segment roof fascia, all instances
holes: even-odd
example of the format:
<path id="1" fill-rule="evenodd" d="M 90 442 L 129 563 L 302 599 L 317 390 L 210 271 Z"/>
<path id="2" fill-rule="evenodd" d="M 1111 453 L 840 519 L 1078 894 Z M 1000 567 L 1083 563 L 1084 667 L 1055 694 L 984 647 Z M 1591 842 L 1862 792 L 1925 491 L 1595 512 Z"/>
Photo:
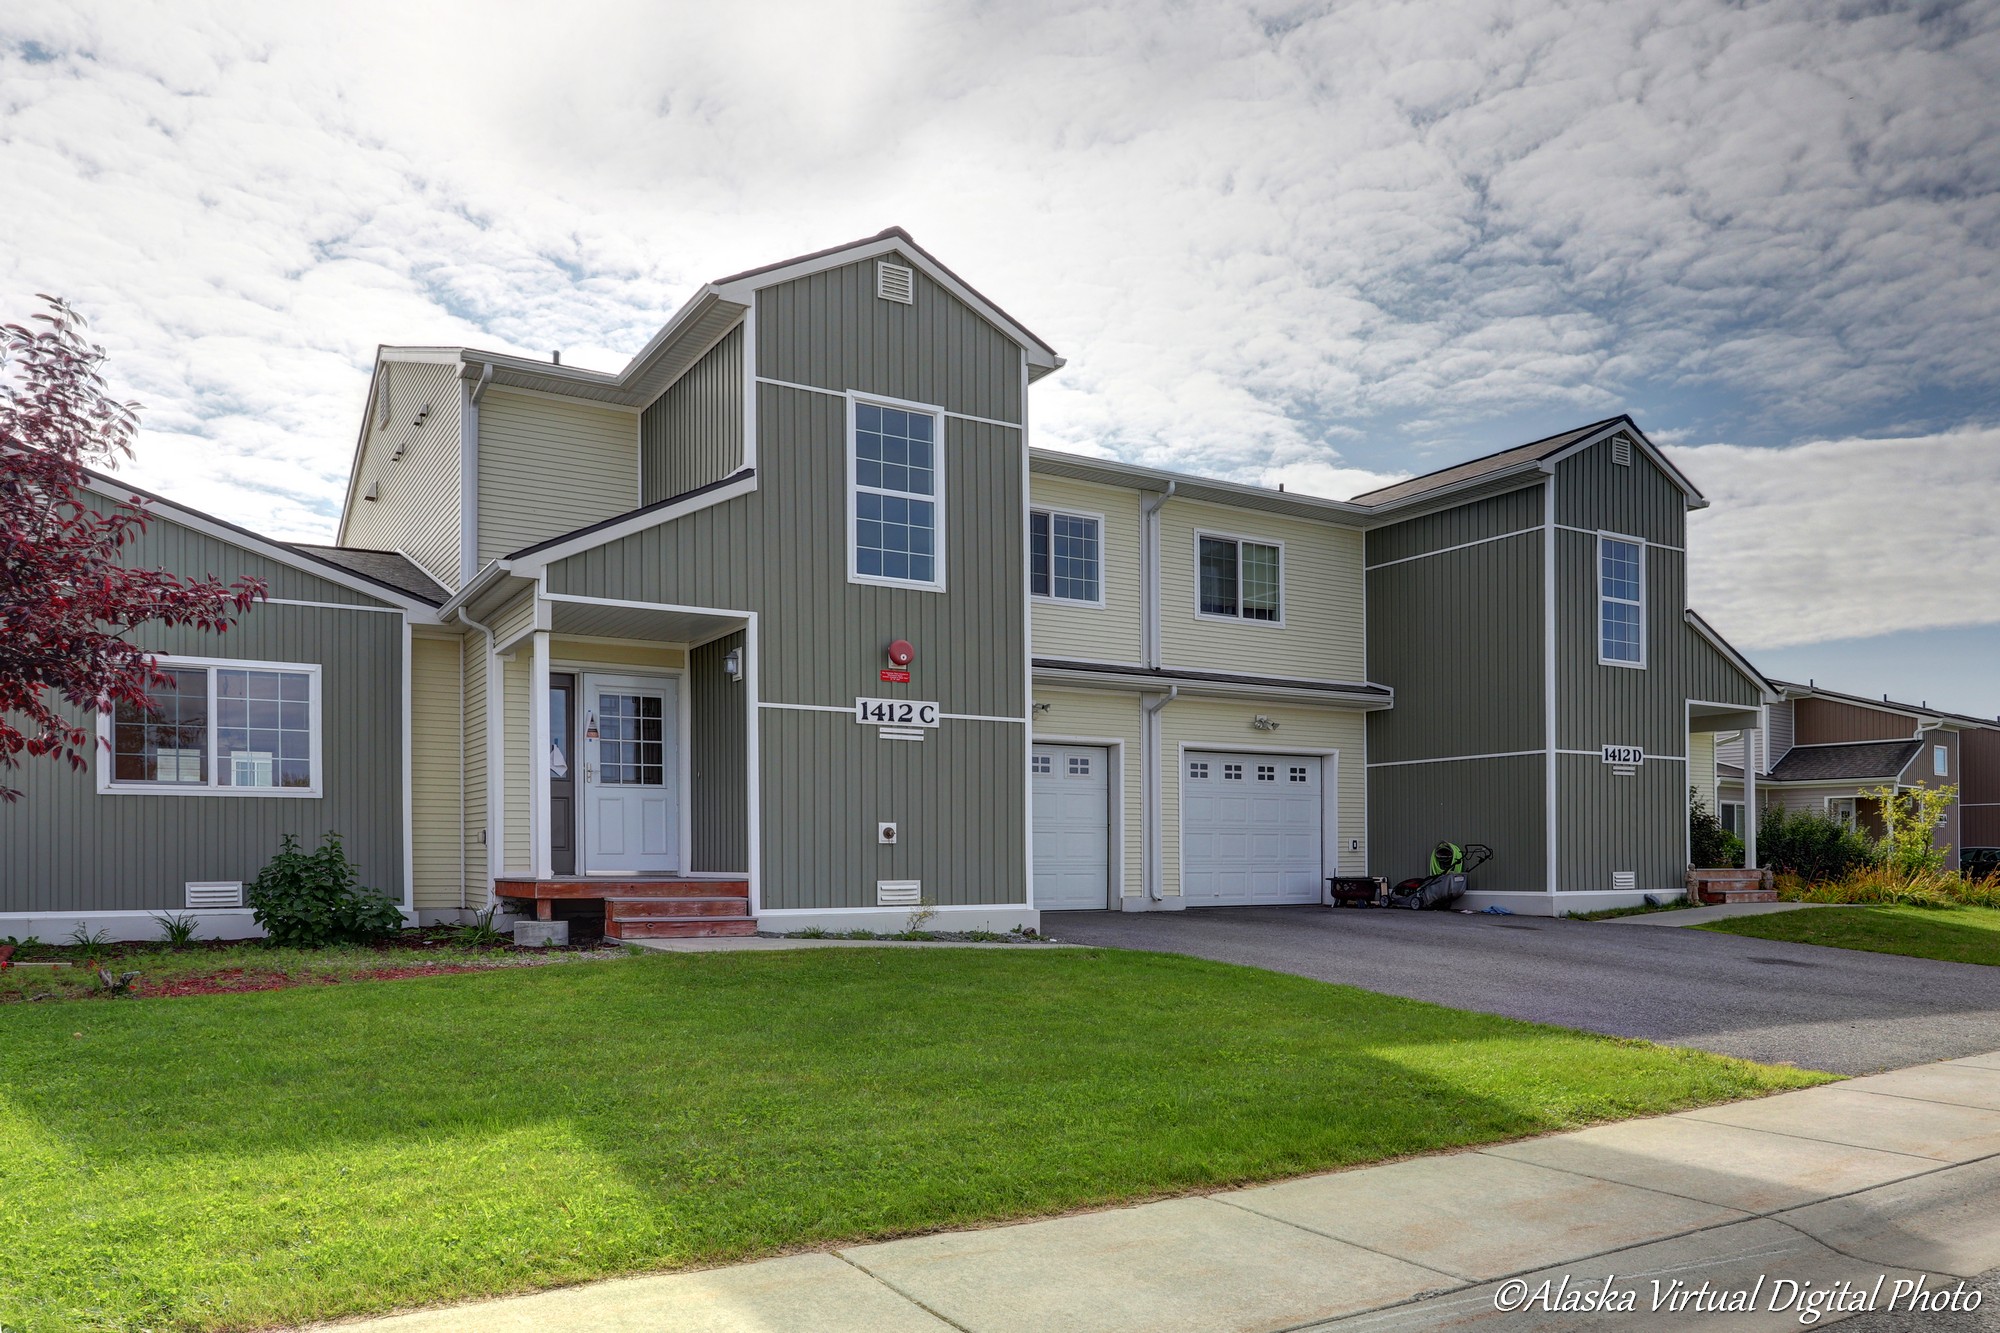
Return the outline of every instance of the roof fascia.
<path id="1" fill-rule="evenodd" d="M 1158 493 L 1173 483 L 1176 497 L 1242 507 L 1245 501 L 1259 501 L 1259 507 L 1303 517 L 1313 517 L 1360 527 L 1367 510 L 1348 502 L 1248 485 L 1038 448 L 1030 448 L 1030 472 L 1092 483 Z"/>
<path id="2" fill-rule="evenodd" d="M 809 256 L 777 268 L 754 272 L 710 286 L 724 299 L 747 305 L 754 304 L 755 294 L 762 289 L 833 268 L 897 252 L 924 271 L 931 278 L 1003 331 L 1028 353 L 1030 365 L 1041 367 L 1044 373 L 1065 364 L 1052 349 L 960 279 L 907 237 L 890 233 L 829 252 Z"/>
<path id="3" fill-rule="evenodd" d="M 1355 711 L 1382 711 L 1393 707 L 1393 697 L 1366 691 L 1319 689 L 1271 684 L 1219 682 L 1177 677 L 1039 666 L 1032 669 L 1035 681 L 1081 688 L 1158 692 L 1176 686 L 1182 695 L 1227 698 L 1266 698 L 1333 706 Z"/>
<path id="4" fill-rule="evenodd" d="M 145 508 L 163 511 L 177 523 L 309 574 L 400 608 L 416 620 L 436 622 L 438 609 L 402 591 L 284 545 L 262 535 L 129 484 L 119 483 L 92 470 L 86 474 L 86 489 L 122 504 L 137 496 Z"/>

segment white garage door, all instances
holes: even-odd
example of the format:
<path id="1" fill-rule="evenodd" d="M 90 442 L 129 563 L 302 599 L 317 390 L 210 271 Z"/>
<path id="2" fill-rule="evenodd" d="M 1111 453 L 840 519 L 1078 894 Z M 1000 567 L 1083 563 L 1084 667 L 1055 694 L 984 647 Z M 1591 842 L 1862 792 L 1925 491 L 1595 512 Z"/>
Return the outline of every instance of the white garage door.
<path id="1" fill-rule="evenodd" d="M 1319 757 L 1189 751 L 1182 757 L 1183 894 L 1189 906 L 1297 904 L 1322 902 L 1322 761 Z"/>
<path id="2" fill-rule="evenodd" d="M 1031 751 L 1034 851 L 1034 889 L 1036 906 L 1043 910 L 1101 910 L 1108 907 L 1109 861 L 1108 818 L 1109 769 L 1107 748 L 1036 744 Z"/>

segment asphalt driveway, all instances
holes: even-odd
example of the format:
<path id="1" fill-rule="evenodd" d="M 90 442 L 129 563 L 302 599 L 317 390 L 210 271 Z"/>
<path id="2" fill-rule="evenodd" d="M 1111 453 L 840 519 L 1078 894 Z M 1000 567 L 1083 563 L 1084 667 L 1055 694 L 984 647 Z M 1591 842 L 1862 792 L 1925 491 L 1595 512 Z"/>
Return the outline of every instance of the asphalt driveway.
<path id="1" fill-rule="evenodd" d="M 1043 919 L 1046 933 L 1064 942 L 1170 952 L 1270 969 L 1461 1008 L 1847 1074 L 1860 1074 L 1991 1051 L 2000 1045 L 2000 969 L 1745 938 L 1692 929 L 1665 929 L 1542 918 L 1323 908 L 1199 909 L 1172 913 L 1050 913 Z"/>

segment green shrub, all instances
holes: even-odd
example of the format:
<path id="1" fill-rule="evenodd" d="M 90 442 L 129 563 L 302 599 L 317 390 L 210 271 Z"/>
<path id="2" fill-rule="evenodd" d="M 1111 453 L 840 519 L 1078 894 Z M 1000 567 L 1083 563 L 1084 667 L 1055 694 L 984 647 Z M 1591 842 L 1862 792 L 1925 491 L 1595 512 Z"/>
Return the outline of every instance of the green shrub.
<path id="1" fill-rule="evenodd" d="M 1857 871 L 1877 864 L 1881 858 L 1878 848 L 1862 831 L 1833 817 L 1771 805 L 1763 810 L 1758 827 L 1758 854 L 1761 865 L 1775 872 L 1792 875 L 1809 884 L 1842 880 Z"/>
<path id="2" fill-rule="evenodd" d="M 161 931 L 163 939 L 171 949 L 181 950 L 194 939 L 199 927 L 198 919 L 189 914 L 162 914 L 152 918 Z"/>
<path id="3" fill-rule="evenodd" d="M 1745 851 L 1743 842 L 1725 829 L 1715 814 L 1700 797 L 1698 789 L 1690 788 L 1690 857 L 1693 868 L 1704 869 L 1741 868 Z"/>
<path id="4" fill-rule="evenodd" d="M 1935 843 L 1935 834 L 1959 796 L 1956 785 L 1900 791 L 1886 785 L 1860 794 L 1879 802 L 1886 830 L 1879 849 L 1885 863 L 1904 876 L 1927 875 L 1945 869 L 1948 851 Z"/>
<path id="5" fill-rule="evenodd" d="M 318 851 L 304 851 L 291 833 L 282 836 L 281 849 L 245 893 L 255 918 L 272 943 L 283 946 L 312 947 L 374 939 L 401 930 L 404 921 L 397 905 L 375 891 L 358 887 L 358 873 L 346 857 L 338 834 L 328 831 Z"/>
<path id="6" fill-rule="evenodd" d="M 1782 900 L 1835 905 L 1894 905 L 1944 909 L 1972 906 L 2000 909 L 2000 880 L 1992 877 L 1971 881 L 1953 871 L 1934 869 L 1910 876 L 1885 863 L 1858 868 L 1839 878 L 1810 883 L 1790 873 L 1777 875 L 1777 891 Z"/>

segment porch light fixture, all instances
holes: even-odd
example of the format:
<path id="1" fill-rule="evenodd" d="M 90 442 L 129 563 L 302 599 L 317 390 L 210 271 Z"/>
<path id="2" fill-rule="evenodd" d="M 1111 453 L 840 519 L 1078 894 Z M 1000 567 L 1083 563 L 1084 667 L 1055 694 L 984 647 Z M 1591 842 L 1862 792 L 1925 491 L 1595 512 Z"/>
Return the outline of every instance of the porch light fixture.
<path id="1" fill-rule="evenodd" d="M 742 648 L 734 648 L 726 654 L 723 663 L 723 668 L 725 672 L 732 681 L 741 682 L 743 675 Z"/>
<path id="2" fill-rule="evenodd" d="M 1255 729 L 1262 731 L 1273 732 L 1279 729 L 1280 723 L 1266 715 L 1257 715 L 1253 717 L 1252 724 Z"/>

